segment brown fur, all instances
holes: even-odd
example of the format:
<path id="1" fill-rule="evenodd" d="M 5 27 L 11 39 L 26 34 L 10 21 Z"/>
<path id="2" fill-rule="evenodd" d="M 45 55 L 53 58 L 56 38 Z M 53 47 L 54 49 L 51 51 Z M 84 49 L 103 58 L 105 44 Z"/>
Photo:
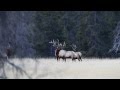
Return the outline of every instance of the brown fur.
<path id="1" fill-rule="evenodd" d="M 59 48 L 56 49 L 56 56 L 58 61 L 61 57 L 59 57 L 59 53 L 61 49 Z"/>

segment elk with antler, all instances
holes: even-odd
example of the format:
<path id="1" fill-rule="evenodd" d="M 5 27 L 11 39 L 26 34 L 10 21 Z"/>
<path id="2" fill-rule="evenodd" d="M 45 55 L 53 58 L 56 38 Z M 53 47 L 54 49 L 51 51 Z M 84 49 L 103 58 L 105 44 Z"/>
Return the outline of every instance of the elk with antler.
<path id="1" fill-rule="evenodd" d="M 82 62 L 82 57 L 81 59 L 82 53 L 80 52 L 76 52 L 77 46 L 74 44 L 70 46 L 72 47 L 72 48 L 74 52 L 73 51 L 74 55 L 73 60 L 78 59 L 80 61 L 81 60 Z"/>
<path id="2" fill-rule="evenodd" d="M 55 51 L 55 55 L 58 61 L 60 58 L 64 59 L 64 56 L 66 52 L 66 50 L 63 50 L 63 46 L 64 48 L 66 44 L 65 45 L 65 41 L 64 44 L 60 43 L 59 44 L 59 40 L 55 41 L 55 40 L 50 41 L 52 42 L 48 42 L 54 45 L 52 46 L 56 48 Z"/>
<path id="3" fill-rule="evenodd" d="M 81 53 L 80 52 L 68 51 L 64 50 L 64 48 L 66 45 L 65 41 L 63 44 L 58 42 L 60 41 L 58 39 L 57 42 L 54 40 L 50 42 L 48 42 L 54 45 L 52 46 L 56 48 L 55 53 L 56 58 L 57 56 L 57 60 L 61 60 L 59 59 L 61 58 L 66 61 L 66 58 L 72 58 L 72 60 L 78 59 L 80 62 L 81 57 Z"/>

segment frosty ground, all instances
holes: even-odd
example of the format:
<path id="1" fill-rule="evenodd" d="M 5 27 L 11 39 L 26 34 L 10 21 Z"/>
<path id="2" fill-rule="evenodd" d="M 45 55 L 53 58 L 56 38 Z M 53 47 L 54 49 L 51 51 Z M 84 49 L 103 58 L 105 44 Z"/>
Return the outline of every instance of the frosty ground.
<path id="1" fill-rule="evenodd" d="M 72 62 L 72 60 L 68 59 L 67 62 L 62 61 L 57 62 L 57 60 L 53 59 L 31 59 L 25 58 L 27 59 L 15 59 L 9 60 L 13 63 L 20 67 L 33 79 L 120 79 L 120 59 L 83 59 L 83 61 L 82 62 L 76 61 L 77 62 Z M 8 78 L 11 79 L 26 79 L 29 77 L 23 73 L 24 74 L 22 74 L 18 72 L 12 67 L 8 64 L 6 64 L 5 67 L 5 72 Z"/>

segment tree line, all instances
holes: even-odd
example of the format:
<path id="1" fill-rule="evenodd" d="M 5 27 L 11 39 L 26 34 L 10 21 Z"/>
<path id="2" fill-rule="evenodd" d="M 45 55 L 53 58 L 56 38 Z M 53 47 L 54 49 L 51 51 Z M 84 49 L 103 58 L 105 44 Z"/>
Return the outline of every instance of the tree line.
<path id="1" fill-rule="evenodd" d="M 115 45 L 116 43 L 116 38 L 119 39 L 119 35 L 115 34 L 119 32 L 120 32 L 120 28 L 116 29 L 120 20 L 120 12 L 118 11 L 18 11 L 20 12 L 12 11 L 1 11 L 0 14 L 0 48 L 2 51 L 2 47 L 6 46 L 9 41 L 11 42 L 13 47 L 14 53 L 16 56 L 25 57 L 53 57 L 54 55 L 54 47 L 52 47 L 48 42 L 54 39 L 59 39 L 62 44 L 65 40 L 66 44 L 65 50 L 72 50 L 71 45 L 74 44 L 77 46 L 77 51 L 81 51 L 85 57 L 107 57 L 111 56 L 114 57 L 116 53 L 109 54 L 109 51 L 113 48 L 114 50 L 116 46 L 119 52 L 119 45 Z"/>

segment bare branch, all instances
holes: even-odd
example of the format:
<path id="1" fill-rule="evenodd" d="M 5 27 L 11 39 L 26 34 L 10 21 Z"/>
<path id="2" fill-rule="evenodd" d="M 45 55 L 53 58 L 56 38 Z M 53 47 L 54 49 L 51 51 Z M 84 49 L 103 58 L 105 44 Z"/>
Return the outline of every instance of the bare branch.
<path id="1" fill-rule="evenodd" d="M 0 77 L 1 78 L 6 79 L 7 77 L 6 73 L 5 72 L 5 67 L 4 67 L 7 62 L 10 66 L 11 66 L 18 72 L 22 75 L 24 74 L 25 75 L 30 79 L 32 79 L 27 73 L 27 72 L 20 67 L 16 65 L 15 64 L 10 62 L 8 59 L 9 58 L 4 55 L 5 54 L 0 53 L 0 69 L 3 71 L 1 76 Z"/>
<path id="2" fill-rule="evenodd" d="M 11 63 L 8 59 L 4 60 L 10 65 L 16 69 L 16 70 L 22 74 L 25 74 L 29 79 L 33 79 L 27 74 L 27 72 L 18 66 L 13 63 Z"/>

